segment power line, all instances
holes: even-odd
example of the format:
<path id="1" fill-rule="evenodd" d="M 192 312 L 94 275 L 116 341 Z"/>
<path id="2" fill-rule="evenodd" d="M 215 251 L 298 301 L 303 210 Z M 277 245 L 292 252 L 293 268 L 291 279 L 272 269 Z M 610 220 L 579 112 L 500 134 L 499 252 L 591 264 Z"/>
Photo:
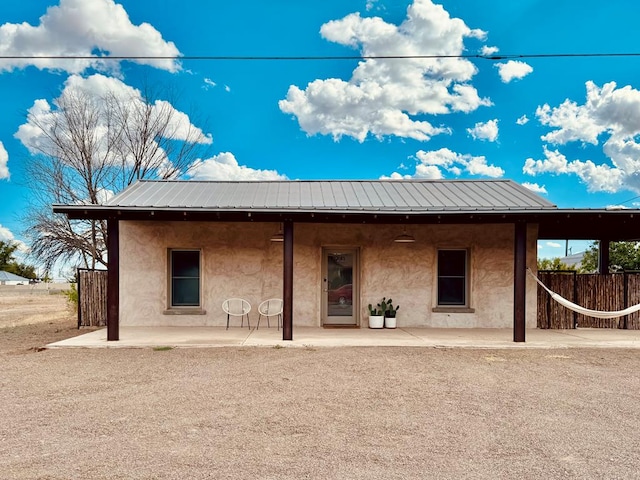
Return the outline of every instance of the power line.
<path id="1" fill-rule="evenodd" d="M 351 60 L 378 60 L 431 59 L 476 59 L 494 61 L 519 59 L 574 58 L 626 57 L 640 57 L 640 52 L 616 53 L 565 53 L 531 54 L 489 55 L 473 54 L 445 55 L 441 54 L 427 55 L 362 55 L 340 56 L 223 56 L 201 55 L 175 56 L 103 56 L 81 55 L 0 55 L 0 60 L 135 60 L 179 60 L 214 61 L 328 61 Z"/>
<path id="2" fill-rule="evenodd" d="M 622 205 L 626 203 L 630 202 L 639 198 L 640 198 L 640 195 L 636 196 L 635 196 L 629 199 L 619 203 Z"/>

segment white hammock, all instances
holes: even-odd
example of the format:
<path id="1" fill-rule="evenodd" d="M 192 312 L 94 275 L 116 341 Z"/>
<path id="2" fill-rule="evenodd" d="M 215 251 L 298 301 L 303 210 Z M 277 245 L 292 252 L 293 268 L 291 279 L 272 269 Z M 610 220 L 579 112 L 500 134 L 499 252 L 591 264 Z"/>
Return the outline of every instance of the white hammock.
<path id="1" fill-rule="evenodd" d="M 587 316 L 598 318 L 609 319 L 615 318 L 631 314 L 640 311 L 640 304 L 635 305 L 619 311 L 601 311 L 588 309 L 574 303 L 553 292 L 542 283 L 533 273 L 530 269 L 526 269 L 537 282 L 541 286 L 550 294 L 551 298 L 567 308 L 571 310 Z"/>

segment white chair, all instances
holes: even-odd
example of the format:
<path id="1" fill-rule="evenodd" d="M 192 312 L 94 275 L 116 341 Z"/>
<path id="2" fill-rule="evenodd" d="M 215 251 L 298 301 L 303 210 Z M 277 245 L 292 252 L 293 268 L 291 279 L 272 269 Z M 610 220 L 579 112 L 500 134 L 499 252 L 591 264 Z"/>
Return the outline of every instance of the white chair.
<path id="1" fill-rule="evenodd" d="M 268 324 L 268 328 L 270 328 L 269 317 L 273 316 L 277 317 L 278 331 L 282 323 L 283 304 L 283 300 L 274 298 L 263 301 L 258 307 L 259 317 L 257 327 L 258 330 L 261 317 L 266 317 Z"/>
<path id="2" fill-rule="evenodd" d="M 241 298 L 231 298 L 226 300 L 222 303 L 222 307 L 223 311 L 227 314 L 227 322 L 226 329 L 230 328 L 229 327 L 229 323 L 230 317 L 241 317 L 241 328 L 243 325 L 243 321 L 246 316 L 249 330 L 250 329 L 249 316 L 249 312 L 251 311 L 251 307 L 250 303 L 246 300 Z"/>

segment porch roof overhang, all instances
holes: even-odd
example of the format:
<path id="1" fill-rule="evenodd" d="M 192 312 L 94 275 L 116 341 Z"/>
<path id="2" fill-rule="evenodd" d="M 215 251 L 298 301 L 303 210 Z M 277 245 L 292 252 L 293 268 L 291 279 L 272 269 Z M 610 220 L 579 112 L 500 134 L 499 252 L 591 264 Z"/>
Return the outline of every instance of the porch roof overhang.
<path id="1" fill-rule="evenodd" d="M 131 207 L 100 205 L 53 205 L 53 212 L 66 214 L 70 219 L 108 219 L 148 221 L 212 221 L 235 222 L 282 222 L 286 220 L 298 223 L 398 224 L 480 224 L 525 223 L 538 224 L 538 239 L 583 239 L 588 240 L 605 238 L 615 241 L 640 239 L 640 210 L 634 209 L 615 210 L 605 209 L 559 209 L 555 207 L 541 208 L 469 209 L 449 208 L 422 210 L 354 209 L 327 209 L 257 208 L 247 209 L 227 208 L 167 207 Z"/>

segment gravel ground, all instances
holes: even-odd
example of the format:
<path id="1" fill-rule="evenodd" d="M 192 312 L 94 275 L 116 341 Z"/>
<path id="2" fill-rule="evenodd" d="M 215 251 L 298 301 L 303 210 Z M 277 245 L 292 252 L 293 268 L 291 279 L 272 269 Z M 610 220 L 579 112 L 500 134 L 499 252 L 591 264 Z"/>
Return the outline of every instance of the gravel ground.
<path id="1" fill-rule="evenodd" d="M 39 350 L 42 345 L 83 332 L 74 328 L 75 319 L 68 311 L 66 318 L 25 325 L 21 318 L 0 328 L 0 479 L 328 479 L 383 479 L 640 478 L 640 356 L 637 351 L 616 349 L 486 350 L 413 348 L 310 348 L 109 349 Z"/>
<path id="2" fill-rule="evenodd" d="M 499 351 L 410 348 L 261 348 L 57 350 L 37 351 L 13 347 L 0 353 L 0 477 L 11 479 L 244 479 L 248 478 L 281 479 L 328 478 L 348 479 L 467 478 L 639 478 L 640 361 L 636 350 L 519 350 Z"/>

